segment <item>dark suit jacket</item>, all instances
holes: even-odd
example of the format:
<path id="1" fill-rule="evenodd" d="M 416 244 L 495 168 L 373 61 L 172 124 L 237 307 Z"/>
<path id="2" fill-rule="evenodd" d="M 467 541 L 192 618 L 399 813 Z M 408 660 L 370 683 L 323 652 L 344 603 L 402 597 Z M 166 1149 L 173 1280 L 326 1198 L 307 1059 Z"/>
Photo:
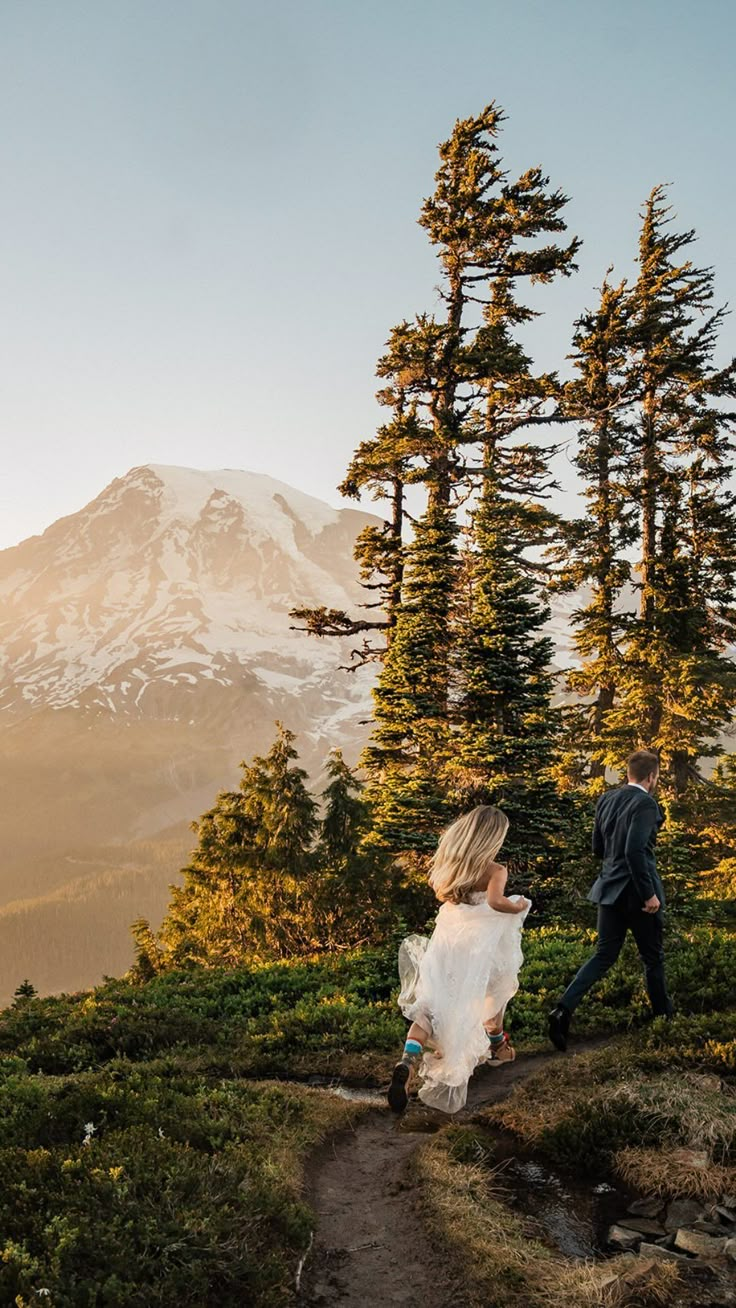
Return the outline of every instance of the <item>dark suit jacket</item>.
<path id="1" fill-rule="evenodd" d="M 603 793 L 597 803 L 592 845 L 594 854 L 603 859 L 601 872 L 588 897 L 594 904 L 611 905 L 630 886 L 641 899 L 642 904 L 656 894 L 664 906 L 664 890 L 656 868 L 654 848 L 658 829 L 664 820 L 664 814 L 655 798 L 634 785 L 627 784 Z"/>

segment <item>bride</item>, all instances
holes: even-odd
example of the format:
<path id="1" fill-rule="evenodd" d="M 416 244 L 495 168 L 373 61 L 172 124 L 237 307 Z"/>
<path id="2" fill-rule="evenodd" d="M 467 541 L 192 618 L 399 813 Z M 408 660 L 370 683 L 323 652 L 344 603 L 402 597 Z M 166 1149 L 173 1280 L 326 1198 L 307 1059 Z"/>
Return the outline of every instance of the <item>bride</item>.
<path id="1" fill-rule="evenodd" d="M 518 974 L 523 961 L 521 934 L 531 901 L 517 895 L 506 897 L 507 868 L 495 861 L 508 830 L 508 819 L 498 808 L 482 805 L 454 822 L 443 834 L 432 862 L 429 881 L 441 903 L 431 940 L 414 934 L 403 941 L 399 953 L 400 992 L 399 1005 L 411 1024 L 401 1059 L 395 1066 L 387 1098 L 392 1111 L 401 1112 L 408 1106 L 408 1084 L 413 1071 L 419 1075 L 419 1098 L 429 1106 L 455 1114 L 466 1102 L 468 1081 L 477 1064 L 487 1061 L 512 1062 L 516 1055 L 502 1026 L 505 1007 L 518 988 Z"/>

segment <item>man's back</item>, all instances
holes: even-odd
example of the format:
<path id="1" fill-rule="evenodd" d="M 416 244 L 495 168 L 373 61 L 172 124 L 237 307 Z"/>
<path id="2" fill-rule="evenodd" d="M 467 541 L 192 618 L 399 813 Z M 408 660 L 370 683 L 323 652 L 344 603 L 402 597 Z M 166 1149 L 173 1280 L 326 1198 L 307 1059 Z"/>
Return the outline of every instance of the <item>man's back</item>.
<path id="1" fill-rule="evenodd" d="M 656 870 L 654 851 L 657 830 L 663 819 L 662 811 L 653 796 L 637 785 L 628 784 L 603 794 L 597 803 L 593 836 L 593 852 L 604 860 L 601 871 L 588 897 L 595 903 L 610 905 L 631 885 L 644 902 L 655 894 L 663 903 L 663 888 Z"/>

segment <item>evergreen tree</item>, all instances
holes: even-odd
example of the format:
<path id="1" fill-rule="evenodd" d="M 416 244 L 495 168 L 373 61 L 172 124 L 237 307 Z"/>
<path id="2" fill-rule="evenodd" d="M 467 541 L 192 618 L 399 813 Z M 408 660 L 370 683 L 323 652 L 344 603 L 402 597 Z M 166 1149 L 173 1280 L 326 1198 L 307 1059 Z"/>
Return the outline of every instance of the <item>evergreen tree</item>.
<path id="1" fill-rule="evenodd" d="M 135 961 L 130 973 L 135 980 L 144 982 L 152 979 L 161 969 L 162 960 L 160 947 L 148 920 L 140 917 L 130 926 L 135 948 Z"/>
<path id="2" fill-rule="evenodd" d="M 540 670 L 550 646 L 532 636 L 546 614 L 535 598 L 522 552 L 542 542 L 552 519 L 534 497 L 549 480 L 547 451 L 519 435 L 526 428 L 555 420 L 550 404 L 559 390 L 554 376 L 533 376 L 529 360 L 512 333 L 535 314 L 516 297 L 519 282 L 547 282 L 572 270 L 578 245 L 539 244 L 539 238 L 564 231 L 565 195 L 548 191 L 548 179 L 533 168 L 512 184 L 503 170 L 495 140 L 504 116 L 493 104 L 476 117 L 457 122 L 451 138 L 441 146 L 435 193 L 423 205 L 420 221 L 437 250 L 443 276 L 440 292 L 445 317 L 422 316 L 393 330 L 381 368 L 398 378 L 423 420 L 422 477 L 429 500 L 406 551 L 402 593 L 393 636 L 375 695 L 376 727 L 366 756 L 377 838 L 394 850 L 431 850 L 439 828 L 470 795 L 459 783 L 455 760 L 464 749 L 467 781 L 472 758 L 475 771 L 472 794 L 496 792 L 503 750 L 478 774 L 483 747 L 479 683 L 486 678 L 485 706 L 489 708 L 498 667 L 482 637 L 467 643 L 467 630 L 452 619 L 463 583 L 478 587 L 477 605 L 494 628 L 518 635 L 516 691 L 524 702 L 513 725 L 541 737 L 551 724 L 538 704 L 549 694 L 549 682 Z M 480 483 L 485 500 L 513 531 L 504 548 L 490 527 L 485 507 L 475 518 L 480 525 L 472 567 L 459 568 L 456 504 Z M 509 613 L 488 610 L 491 593 L 498 604 L 509 601 Z M 480 444 L 481 467 L 473 466 L 473 453 Z M 525 626 L 519 625 L 519 606 L 525 606 Z M 455 773 L 455 783 L 448 786 L 448 768 Z"/>
<path id="3" fill-rule="evenodd" d="M 378 612 L 371 618 L 352 618 L 344 611 L 318 607 L 301 607 L 292 611 L 291 616 L 306 624 L 305 629 L 318 636 L 362 635 L 362 647 L 353 651 L 354 666 L 382 659 L 395 627 L 400 603 L 404 567 L 405 489 L 407 483 L 415 478 L 411 465 L 413 457 L 422 444 L 423 434 L 416 412 L 416 403 L 409 403 L 402 383 L 384 371 L 386 384 L 377 394 L 378 401 L 394 410 L 392 420 L 379 428 L 375 437 L 360 444 L 351 461 L 345 478 L 338 489 L 344 497 L 358 499 L 367 492 L 378 502 L 388 501 L 391 515 L 379 526 L 368 525 L 357 537 L 354 554 L 363 586 L 371 596 L 362 607 Z"/>
<path id="4" fill-rule="evenodd" d="M 315 801 L 305 787 L 306 773 L 292 763 L 297 757 L 292 733 L 279 724 L 277 739 L 266 757 L 256 757 L 250 765 L 243 763 L 239 791 L 220 793 L 214 807 L 195 824 L 199 842 L 184 873 L 184 885 L 173 888 L 169 911 L 161 930 L 162 945 L 168 964 L 195 961 L 233 965 L 247 958 L 270 957 L 314 947 L 310 914 L 301 912 L 302 901 L 309 899 L 308 880 L 313 868 L 313 846 L 318 824 Z"/>
<path id="5" fill-rule="evenodd" d="M 14 1006 L 16 1007 L 37 996 L 38 993 L 34 985 L 26 978 L 16 989 L 14 993 Z"/>
<path id="6" fill-rule="evenodd" d="M 408 548 L 402 599 L 392 642 L 374 693 L 375 727 L 363 757 L 370 779 L 369 795 L 372 807 L 373 842 L 395 851 L 433 849 L 438 828 L 446 821 L 450 811 L 443 791 L 441 767 L 445 757 L 448 737 L 448 679 L 449 611 L 455 571 L 455 522 L 448 506 L 432 502 L 415 527 L 414 537 Z"/>
<path id="7" fill-rule="evenodd" d="M 656 187 L 645 208 L 639 247 L 639 275 L 633 291 L 633 358 L 631 374 L 642 395 L 626 485 L 641 513 L 641 550 L 638 615 L 632 625 L 620 681 L 620 700 L 610 719 L 619 742 L 612 752 L 618 764 L 628 750 L 642 744 L 660 750 L 664 783 L 676 795 L 683 795 L 696 772 L 698 758 L 718 752 L 715 737 L 730 722 L 736 702 L 736 667 L 725 649 L 736 636 L 736 497 L 728 485 L 732 466 L 734 414 L 723 407 L 723 400 L 736 398 L 736 359 L 720 370 L 713 361 L 724 310 L 712 312 L 713 270 L 696 268 L 683 254 L 694 238 L 694 232 L 674 233 L 662 187 Z"/>
<path id="8" fill-rule="evenodd" d="M 560 819 L 559 804 L 551 775 L 555 727 L 550 703 L 553 681 L 549 670 L 553 643 L 539 631 L 549 612 L 539 602 L 534 584 L 519 567 L 512 514 L 504 515 L 505 504 L 489 475 L 473 518 L 472 549 L 467 556 L 467 599 L 455 632 L 459 695 L 455 707 L 457 725 L 453 738 L 453 752 L 446 769 L 449 797 L 456 812 L 483 802 L 500 805 L 510 818 L 511 828 L 503 853 L 529 872 L 549 849 L 549 841 Z"/>
<path id="9" fill-rule="evenodd" d="M 567 686 L 578 702 L 566 708 L 566 748 L 559 776 L 562 784 L 575 784 L 587 777 L 598 789 L 603 781 L 608 749 L 608 716 L 614 704 L 628 621 L 618 602 L 631 579 L 630 550 L 638 535 L 638 517 L 626 473 L 631 456 L 632 426 L 638 389 L 633 378 L 631 360 L 633 307 L 624 282 L 614 286 L 605 280 L 597 308 L 578 319 L 573 340 L 577 377 L 566 387 L 564 405 L 567 415 L 579 421 L 578 444 L 574 461 L 582 483 L 585 515 L 562 526 L 562 543 L 551 552 L 559 567 L 552 589 L 561 592 L 589 590 L 589 598 L 572 615 L 579 666 L 567 674 Z"/>
<path id="10" fill-rule="evenodd" d="M 326 805 L 319 826 L 319 852 L 326 865 L 341 868 L 349 864 L 356 856 L 367 821 L 366 806 L 362 798 L 363 784 L 348 766 L 340 749 L 334 749 L 329 756 L 326 767 L 329 783 L 321 795 Z"/>

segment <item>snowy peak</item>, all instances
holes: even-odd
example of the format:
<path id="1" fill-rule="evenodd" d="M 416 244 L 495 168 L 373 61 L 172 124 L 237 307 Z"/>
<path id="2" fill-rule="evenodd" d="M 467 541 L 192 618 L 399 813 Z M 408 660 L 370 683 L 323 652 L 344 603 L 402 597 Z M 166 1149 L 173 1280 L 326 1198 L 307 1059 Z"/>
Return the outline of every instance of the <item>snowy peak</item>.
<path id="1" fill-rule="evenodd" d="M 355 535 L 372 518 L 357 511 L 335 509 L 271 477 L 234 470 L 214 472 L 146 464 L 117 479 L 80 512 L 55 523 L 46 532 L 0 554 L 0 708 L 84 707 L 112 713 L 173 713 L 171 695 L 160 695 L 164 684 L 190 690 L 205 680 L 229 687 L 242 682 L 246 670 L 273 695 L 274 676 L 289 677 L 292 688 L 333 672 L 344 659 L 334 644 L 325 645 L 290 630 L 289 609 L 306 602 L 351 609 L 359 596 L 352 553 Z M 345 686 L 347 700 L 354 701 L 356 688 Z M 365 686 L 357 695 L 365 703 Z"/>

